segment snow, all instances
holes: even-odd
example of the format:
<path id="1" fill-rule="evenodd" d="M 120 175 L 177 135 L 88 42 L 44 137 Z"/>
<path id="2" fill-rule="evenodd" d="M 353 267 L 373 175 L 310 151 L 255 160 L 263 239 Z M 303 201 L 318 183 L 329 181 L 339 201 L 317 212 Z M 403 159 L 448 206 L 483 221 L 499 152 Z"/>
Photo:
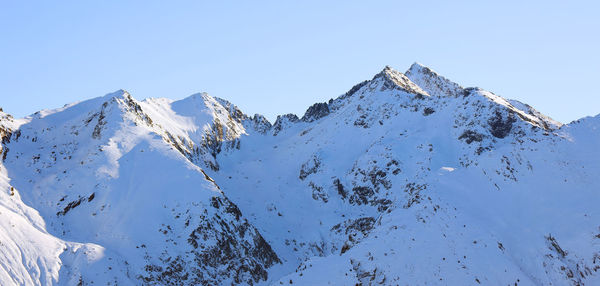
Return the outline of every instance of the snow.
<path id="1" fill-rule="evenodd" d="M 442 171 L 449 172 L 453 172 L 455 169 L 456 168 L 444 166 L 439 169 Z"/>
<path id="2" fill-rule="evenodd" d="M 1 118 L 8 154 L 0 167 L 0 244 L 0 284 L 73 285 L 84 283 L 123 285 L 136 284 L 248 284 L 273 285 L 436 284 L 453 285 L 496 284 L 540 285 L 599 284 L 600 257 L 599 190 L 600 156 L 600 115 L 562 125 L 525 104 L 476 88 L 464 88 L 417 62 L 404 74 L 388 67 L 352 92 L 327 102 L 328 112 L 305 122 L 294 115 L 280 116 L 272 127 L 260 114 L 250 118 L 228 101 L 202 93 L 177 101 L 157 97 L 137 102 L 126 90 L 35 114 L 24 119 Z"/>

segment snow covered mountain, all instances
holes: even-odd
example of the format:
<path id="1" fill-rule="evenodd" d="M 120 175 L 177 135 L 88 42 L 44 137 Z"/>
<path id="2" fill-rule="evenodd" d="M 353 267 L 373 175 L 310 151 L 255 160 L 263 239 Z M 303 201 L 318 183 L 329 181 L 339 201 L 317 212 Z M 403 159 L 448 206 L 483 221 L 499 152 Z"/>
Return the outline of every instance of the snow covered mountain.
<path id="1" fill-rule="evenodd" d="M 304 116 L 282 115 L 272 124 L 261 115 L 248 116 L 230 102 L 202 93 L 180 100 L 153 98 L 139 101 L 124 91 L 36 113 L 21 120 L 0 112 L 1 151 L 0 186 L 0 284 L 5 285 L 291 285 L 426 285 L 600 285 L 600 160 L 600 114 L 564 125 L 517 101 L 508 100 L 480 88 L 465 88 L 415 63 L 403 74 L 388 67 L 335 99 L 309 107 Z"/>

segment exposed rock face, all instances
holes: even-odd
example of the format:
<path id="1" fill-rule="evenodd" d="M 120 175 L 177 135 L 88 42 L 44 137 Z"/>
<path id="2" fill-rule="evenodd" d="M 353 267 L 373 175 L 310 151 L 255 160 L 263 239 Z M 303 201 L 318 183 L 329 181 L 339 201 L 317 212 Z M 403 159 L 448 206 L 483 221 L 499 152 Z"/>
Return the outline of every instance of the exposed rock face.
<path id="1" fill-rule="evenodd" d="M 365 238 L 369 235 L 375 224 L 375 218 L 371 217 L 362 217 L 352 220 L 347 220 L 341 223 L 334 225 L 331 230 L 335 233 L 339 235 L 343 235 L 347 237 L 347 239 L 341 247 L 340 254 L 344 254 L 346 252 Z"/>
<path id="2" fill-rule="evenodd" d="M 251 128 L 262 134 L 264 134 L 268 132 L 272 127 L 272 125 L 264 116 L 259 114 L 255 114 L 250 120 L 251 124 Z"/>
<path id="3" fill-rule="evenodd" d="M 507 136 L 510 132 L 512 128 L 513 123 L 516 122 L 515 116 L 511 112 L 504 118 L 501 112 L 495 110 L 494 116 L 489 119 L 488 122 L 490 129 L 492 135 L 497 138 L 503 138 Z"/>
<path id="4" fill-rule="evenodd" d="M 284 115 L 279 115 L 273 125 L 273 135 L 275 136 L 280 132 L 291 125 L 291 124 L 299 122 L 301 120 L 294 114 L 286 114 Z"/>
<path id="5" fill-rule="evenodd" d="M 321 166 L 321 162 L 319 157 L 315 155 L 313 155 L 308 161 L 302 164 L 299 175 L 299 179 L 301 180 L 305 180 L 308 176 L 317 172 L 318 172 Z"/>
<path id="6" fill-rule="evenodd" d="M 214 99 L 224 108 L 226 109 L 230 117 L 237 122 L 240 123 L 244 120 L 248 119 L 248 116 L 241 111 L 238 107 L 226 100 L 216 97 Z"/>
<path id="7" fill-rule="evenodd" d="M 91 136 L 95 139 L 100 139 L 102 136 L 102 131 L 108 127 L 106 127 L 107 121 L 107 116 L 112 113 L 118 113 L 122 112 L 128 114 L 138 124 L 147 124 L 148 126 L 152 126 L 153 122 L 147 114 L 145 114 L 141 107 L 133 97 L 125 90 L 119 90 L 119 91 L 109 94 L 104 97 L 105 100 L 102 104 L 99 111 L 92 113 L 85 121 L 85 125 L 87 126 L 93 123 L 94 128 Z"/>
<path id="8" fill-rule="evenodd" d="M 199 93 L 178 102 L 173 102 L 167 109 L 163 105 L 168 104 L 157 99 L 153 99 L 140 103 L 148 110 L 163 113 L 155 128 L 160 135 L 177 150 L 191 161 L 203 167 L 215 170 L 220 168 L 216 157 L 221 153 L 241 148 L 239 137 L 246 133 L 244 124 L 252 119 L 240 111 L 236 106 L 225 100 L 212 97 L 205 93 Z M 168 118 L 179 111 L 186 115 L 195 117 L 193 121 L 202 121 L 201 128 L 191 128 L 188 122 L 173 122 Z M 270 124 L 265 119 L 259 123 L 260 118 L 256 117 L 255 122 L 260 124 L 249 127 L 265 128 Z M 203 114 L 214 114 L 211 118 L 201 119 Z"/>
<path id="9" fill-rule="evenodd" d="M 301 120 L 305 122 L 312 122 L 326 116 L 330 113 L 327 103 L 316 103 L 308 108 L 308 109 L 304 115 Z"/>
<path id="10" fill-rule="evenodd" d="M 12 133 L 12 127 L 14 121 L 11 115 L 5 113 L 0 110 L 0 158 L 4 161 L 6 157 L 9 150 L 7 146 L 11 139 Z M 17 137 L 19 134 L 17 131 Z"/>
<path id="11" fill-rule="evenodd" d="M 471 130 L 467 130 L 461 134 L 458 138 L 459 139 L 465 139 L 465 141 L 467 144 L 471 144 L 473 142 L 481 142 L 483 139 L 483 135 Z"/>
<path id="12" fill-rule="evenodd" d="M 349 97 L 356 93 L 359 90 L 367 84 L 370 82 L 367 80 L 366 80 L 362 82 L 358 84 L 357 84 L 351 88 L 348 92 L 345 93 L 343 97 Z"/>
<path id="13" fill-rule="evenodd" d="M 394 70 L 390 67 L 386 66 L 383 71 L 378 74 L 374 77 L 372 81 L 381 80 L 383 81 L 381 89 L 397 89 L 402 90 L 420 97 L 425 96 L 429 96 L 429 94 L 420 87 L 414 83 L 407 77 L 403 74 L 399 72 Z"/>
<path id="14" fill-rule="evenodd" d="M 184 219 L 178 228 L 167 226 L 161 229 L 168 241 L 172 242 L 174 246 L 187 244 L 184 253 L 179 249 L 174 253 L 167 249 L 157 258 L 144 254 L 148 263 L 145 267 L 145 272 L 139 277 L 148 285 L 215 285 L 227 283 L 252 285 L 268 279 L 267 268 L 282 262 L 261 235 L 243 216 L 239 208 L 225 197 L 212 197 L 211 202 L 212 208 L 197 216 L 180 214 Z M 175 233 L 173 229 L 183 229 Z"/>

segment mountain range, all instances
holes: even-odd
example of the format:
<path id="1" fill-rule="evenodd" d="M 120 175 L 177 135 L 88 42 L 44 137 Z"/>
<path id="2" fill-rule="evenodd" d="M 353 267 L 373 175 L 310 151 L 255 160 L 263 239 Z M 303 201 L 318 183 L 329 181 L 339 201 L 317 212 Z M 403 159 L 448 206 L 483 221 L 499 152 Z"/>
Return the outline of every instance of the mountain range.
<path id="1" fill-rule="evenodd" d="M 262 114 L 248 115 L 229 101 L 202 93 L 179 100 L 156 98 L 137 100 L 124 90 L 19 118 L 0 112 L 0 285 L 506 285 L 600 285 L 600 115 L 562 124 L 519 101 L 506 99 L 480 88 L 462 86 L 415 62 L 404 74 L 389 67 L 334 99 L 310 106 L 304 115 L 284 114 L 271 123 Z"/>

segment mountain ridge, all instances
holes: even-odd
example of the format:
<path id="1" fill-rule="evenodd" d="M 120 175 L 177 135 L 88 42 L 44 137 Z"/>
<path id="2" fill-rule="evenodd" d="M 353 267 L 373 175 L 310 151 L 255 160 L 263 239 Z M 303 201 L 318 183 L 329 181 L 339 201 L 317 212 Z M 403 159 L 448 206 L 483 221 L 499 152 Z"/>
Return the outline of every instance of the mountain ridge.
<path id="1" fill-rule="evenodd" d="M 32 248 L 27 257 L 38 261 L 36 254 L 49 261 L 38 270 L 26 269 L 18 261 L 0 260 L 4 267 L 15 271 L 0 271 L 3 283 L 50 285 L 103 283 L 124 285 L 239 284 L 392 284 L 404 283 L 415 284 L 593 284 L 599 281 L 600 253 L 596 239 L 599 196 L 596 176 L 600 169 L 595 143 L 600 142 L 600 122 L 597 116 L 562 125 L 525 104 L 503 98 L 479 88 L 464 88 L 416 62 L 403 74 L 388 67 L 334 99 L 310 106 L 302 117 L 292 114 L 280 115 L 273 124 L 260 114 L 248 116 L 231 102 L 201 92 L 180 100 L 151 98 L 139 101 L 123 90 L 15 120 L 4 114 L 0 120 L 3 153 L 0 203 L 12 202 L 40 213 L 33 223 L 22 219 L 17 228 L 30 234 L 31 225 L 36 231 L 33 246 L 8 236 L 15 253 Z M 46 254 L 34 245 L 48 246 L 55 254 Z"/>

